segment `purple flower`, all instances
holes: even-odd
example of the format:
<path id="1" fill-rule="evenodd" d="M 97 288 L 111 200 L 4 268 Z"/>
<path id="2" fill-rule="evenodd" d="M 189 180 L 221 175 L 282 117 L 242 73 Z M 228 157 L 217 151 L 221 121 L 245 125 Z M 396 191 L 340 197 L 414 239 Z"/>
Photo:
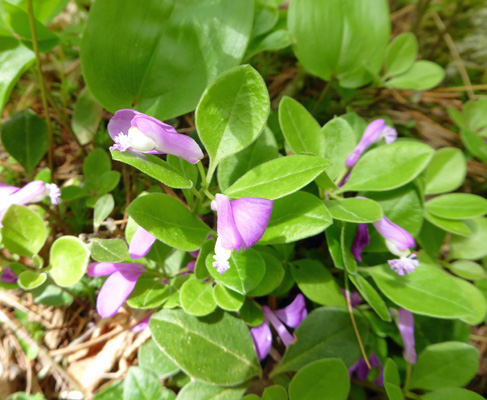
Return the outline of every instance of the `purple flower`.
<path id="1" fill-rule="evenodd" d="M 52 204 L 55 205 L 59 204 L 60 200 L 61 192 L 58 186 L 54 184 L 47 184 L 40 180 L 36 180 L 29 183 L 21 188 L 19 188 L 0 183 L 0 219 L 1 219 L 9 207 L 14 204 L 19 205 L 25 205 L 29 203 L 39 202 L 49 195 Z"/>
<path id="2" fill-rule="evenodd" d="M 138 333 L 148 328 L 149 326 L 149 321 L 152 314 L 150 314 L 142 320 L 136 325 L 131 329 L 131 332 L 136 333 Z"/>
<path id="3" fill-rule="evenodd" d="M 362 304 L 362 300 L 363 301 L 359 293 L 355 291 L 351 291 L 350 294 L 350 299 L 352 306 L 358 305 Z M 346 298 L 346 290 L 342 288 L 340 289 L 344 297 Z"/>
<path id="4" fill-rule="evenodd" d="M 129 250 L 129 254 L 131 259 L 138 259 L 146 256 L 150 250 L 153 244 L 156 240 L 156 237 L 151 234 L 143 228 L 139 227 L 134 234 L 130 243 Z"/>
<path id="5" fill-rule="evenodd" d="M 267 306 L 262 307 L 264 314 L 264 322 L 260 325 L 250 330 L 256 349 L 259 360 L 262 361 L 269 353 L 272 342 L 272 335 L 269 326 L 270 322 L 280 337 L 284 345 L 287 347 L 294 341 L 294 337 L 289 333 L 284 324 L 293 329 L 297 328 L 307 315 L 307 312 L 304 295 L 298 294 L 292 303 L 285 308 L 273 311 Z"/>
<path id="6" fill-rule="evenodd" d="M 7 266 L 2 269 L 2 272 L 0 276 L 0 281 L 2 281 L 6 283 L 17 283 L 18 277 L 9 266 Z"/>
<path id="7" fill-rule="evenodd" d="M 231 201 L 226 195 L 220 194 L 216 194 L 216 200 L 211 203 L 211 208 L 217 212 L 217 228 L 218 236 L 215 247 L 215 253 L 213 267 L 217 268 L 220 274 L 224 273 L 230 266 L 228 261 L 230 258 L 233 250 L 240 251 L 241 249 L 246 250 L 256 244 L 262 237 L 267 227 L 272 211 L 273 201 L 266 199 L 250 197 L 246 197 L 236 200 Z"/>
<path id="8" fill-rule="evenodd" d="M 366 224 L 359 223 L 357 227 L 356 235 L 352 247 L 352 253 L 354 257 L 357 261 L 362 261 L 362 257 L 361 255 L 364 248 L 370 244 L 370 238 L 368 230 L 368 225 Z"/>
<path id="9" fill-rule="evenodd" d="M 110 275 L 102 286 L 97 299 L 97 311 L 102 318 L 107 318 L 116 314 L 133 290 L 139 277 L 146 272 L 146 268 L 142 265 L 137 263 L 112 263 L 97 262 L 89 264 L 87 273 L 89 277 L 105 276 Z"/>
<path id="10" fill-rule="evenodd" d="M 198 162 L 204 156 L 198 144 L 191 137 L 177 133 L 173 127 L 154 118 L 134 110 L 126 109 L 122 109 L 117 111 L 108 124 L 108 131 L 115 144 L 109 148 L 121 151 L 131 150 L 137 152 L 151 154 L 169 154 L 174 155 L 194 164 Z"/>
<path id="11" fill-rule="evenodd" d="M 357 162 L 364 151 L 370 146 L 376 142 L 383 138 L 387 145 L 395 141 L 397 137 L 397 133 L 396 130 L 390 127 L 385 124 L 385 120 L 381 119 L 377 119 L 368 124 L 364 132 L 360 141 L 357 145 L 353 152 L 349 155 L 346 161 L 346 166 L 349 168 L 353 167 Z"/>
<path id="12" fill-rule="evenodd" d="M 348 369 L 350 380 L 351 380 L 354 372 L 358 380 L 366 380 L 370 372 L 366 362 L 364 359 L 360 359 Z M 384 380 L 383 373 L 384 373 L 382 364 L 378 358 L 375 353 L 372 353 L 369 358 L 369 363 L 372 368 L 378 367 L 380 371 L 380 376 L 373 382 L 377 385 L 383 387 L 384 385 Z"/>
<path id="13" fill-rule="evenodd" d="M 400 308 L 399 310 L 397 323 L 403 342 L 404 346 L 404 350 L 403 354 L 404 358 L 407 362 L 411 364 L 415 364 L 417 360 L 417 357 L 415 349 L 414 324 L 414 318 L 412 313 L 407 310 Z"/>

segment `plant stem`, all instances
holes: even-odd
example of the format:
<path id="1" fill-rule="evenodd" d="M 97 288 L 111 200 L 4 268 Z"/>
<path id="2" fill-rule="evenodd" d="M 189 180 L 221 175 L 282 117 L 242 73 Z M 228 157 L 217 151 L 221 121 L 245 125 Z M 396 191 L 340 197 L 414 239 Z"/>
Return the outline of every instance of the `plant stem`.
<path id="1" fill-rule="evenodd" d="M 324 99 L 331 89 L 332 85 L 333 81 L 334 83 L 335 78 L 333 75 L 328 82 L 326 84 L 317 101 L 317 102 L 314 107 L 311 114 L 314 115 L 318 110 L 322 103 Z"/>
<path id="2" fill-rule="evenodd" d="M 207 180 L 206 174 L 203 166 L 200 160 L 197 164 L 198 169 L 200 173 L 202 182 L 201 183 L 202 189 L 206 196 L 212 200 L 214 200 L 215 196 L 211 193 L 209 192 L 208 187 L 209 182 Z"/>
<path id="3" fill-rule="evenodd" d="M 36 67 L 41 94 L 41 97 L 48 131 L 49 139 L 48 160 L 48 164 L 51 171 L 52 181 L 56 182 L 54 171 L 54 165 L 53 160 L 54 148 L 53 133 L 46 92 L 46 87 L 41 67 L 41 61 L 38 43 L 33 10 L 32 0 L 27 0 L 29 21 L 32 38 L 33 47 L 36 59 Z"/>

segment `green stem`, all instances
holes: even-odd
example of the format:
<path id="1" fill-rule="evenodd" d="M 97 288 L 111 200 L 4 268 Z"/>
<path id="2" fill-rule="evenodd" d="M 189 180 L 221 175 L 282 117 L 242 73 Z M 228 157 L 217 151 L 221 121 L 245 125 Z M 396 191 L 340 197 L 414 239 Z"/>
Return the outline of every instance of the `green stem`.
<path id="1" fill-rule="evenodd" d="M 339 184 L 345 177 L 349 171 L 349 170 L 350 169 L 347 168 L 343 169 L 335 180 L 334 183 L 338 186 Z"/>
<path id="2" fill-rule="evenodd" d="M 410 392 L 408 390 L 408 389 L 410 382 L 412 370 L 412 365 L 409 363 L 407 363 L 406 367 L 406 371 L 405 382 L 403 387 L 403 391 L 406 393 Z"/>
<path id="3" fill-rule="evenodd" d="M 33 47 L 36 59 L 36 69 L 41 93 L 41 97 L 48 131 L 49 139 L 48 160 L 48 164 L 51 171 L 52 181 L 55 182 L 54 165 L 53 160 L 54 150 L 53 131 L 49 111 L 46 92 L 46 87 L 41 67 L 41 61 L 38 43 L 33 10 L 32 0 L 27 0 L 29 21 L 32 38 Z"/>
<path id="4" fill-rule="evenodd" d="M 328 82 L 327 82 L 316 103 L 312 111 L 312 115 L 316 115 L 315 114 L 318 110 L 327 94 L 330 92 L 332 85 L 333 81 L 334 83 L 335 78 L 333 75 Z"/>
<path id="5" fill-rule="evenodd" d="M 200 160 L 197 164 L 198 169 L 201 177 L 201 185 L 203 189 L 207 189 L 207 185 L 206 174 L 203 166 Z"/>

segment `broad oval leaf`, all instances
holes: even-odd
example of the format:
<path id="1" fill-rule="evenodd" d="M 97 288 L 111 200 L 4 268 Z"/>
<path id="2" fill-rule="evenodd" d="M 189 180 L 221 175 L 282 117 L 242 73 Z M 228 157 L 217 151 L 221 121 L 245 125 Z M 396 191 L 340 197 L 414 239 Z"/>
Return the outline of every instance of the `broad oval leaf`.
<path id="1" fill-rule="evenodd" d="M 382 218 L 383 214 L 381 206 L 373 200 L 358 198 L 348 198 L 350 199 L 334 200 L 325 200 L 324 203 L 333 218 L 336 219 L 348 222 L 359 223 L 369 223 L 377 221 Z"/>
<path id="2" fill-rule="evenodd" d="M 196 125 L 199 136 L 206 149 L 210 158 L 210 165 L 208 173 L 208 180 L 212 176 L 219 162 L 229 156 L 242 150 L 252 143 L 263 130 L 270 110 L 270 100 L 264 80 L 254 68 L 248 65 L 244 65 L 233 69 L 222 74 L 210 85 L 202 96 L 196 111 Z"/>
<path id="3" fill-rule="evenodd" d="M 472 280 L 480 280 L 487 279 L 487 272 L 481 265 L 476 262 L 469 260 L 457 260 L 449 265 L 448 268 L 457 275 L 465 279 Z"/>
<path id="4" fill-rule="evenodd" d="M 410 141 L 401 141 L 373 149 L 362 156 L 352 171 L 349 179 L 342 189 L 342 191 L 356 191 L 360 190 L 377 191 L 390 190 L 402 186 L 411 181 L 419 175 L 428 164 L 434 153 L 434 149 L 427 145 L 422 143 Z"/>
<path id="5" fill-rule="evenodd" d="M 100 262 L 121 262 L 125 260 L 128 256 L 128 251 L 126 243 L 120 239 L 93 239 L 91 242 L 91 256 L 95 261 Z"/>
<path id="6" fill-rule="evenodd" d="M 416 59 L 418 51 L 418 42 L 415 35 L 409 31 L 398 35 L 394 39 L 388 46 L 385 57 L 385 65 L 386 77 L 398 75 L 407 71 L 412 65 Z"/>
<path id="7" fill-rule="evenodd" d="M 83 75 L 89 88 L 100 103 L 111 112 L 124 108 L 136 108 L 161 120 L 172 118 L 194 110 L 207 84 L 224 71 L 239 64 L 247 46 L 252 27 L 253 5 L 252 0 L 219 0 L 208 2 L 193 0 L 176 1 L 170 0 L 145 0 L 143 7 L 137 0 L 107 0 L 98 2 L 91 7 L 81 46 L 81 58 Z"/>
<path id="8" fill-rule="evenodd" d="M 269 161 L 256 167 L 248 172 L 225 191 L 225 194 L 233 198 L 248 197 L 259 197 L 274 200 L 295 192 L 313 180 L 327 168 L 330 164 L 327 160 L 319 157 L 304 155 L 297 155 L 284 157 Z"/>
<path id="9" fill-rule="evenodd" d="M 182 286 L 180 290 L 180 301 L 182 306 L 186 313 L 197 316 L 202 316 L 207 315 L 214 311 L 217 305 L 213 296 L 213 289 L 211 284 L 195 279 L 188 279 Z"/>
<path id="10" fill-rule="evenodd" d="M 193 251 L 198 250 L 205 241 L 210 232 L 210 228 L 197 217 L 188 210 L 181 202 L 170 196 L 163 194 L 149 194 L 133 200 L 128 209 L 129 215 L 134 219 L 137 224 L 141 226 L 152 234 L 158 239 L 172 247 L 186 251 Z"/>
<path id="11" fill-rule="evenodd" d="M 344 118 L 336 117 L 326 123 L 322 128 L 322 132 L 324 136 L 326 148 L 325 157 L 332 163 L 326 170 L 327 175 L 334 181 L 345 169 L 346 167 L 345 161 L 355 148 L 357 139 L 354 131 L 349 123 Z"/>
<path id="12" fill-rule="evenodd" d="M 138 309 L 150 309 L 158 307 L 166 301 L 170 295 L 171 292 L 167 285 L 160 282 L 160 279 L 155 279 L 151 276 L 143 276 L 138 279 L 134 289 L 127 300 L 127 303 L 130 307 Z"/>
<path id="13" fill-rule="evenodd" d="M 263 259 L 265 263 L 265 272 L 264 276 L 256 287 L 249 292 L 248 295 L 254 297 L 264 296 L 269 294 L 279 287 L 283 280 L 285 275 L 285 271 L 280 260 L 268 252 L 262 251 L 259 253 Z"/>
<path id="14" fill-rule="evenodd" d="M 424 60 L 415 61 L 411 68 L 404 73 L 393 78 L 386 83 L 386 87 L 390 88 L 407 89 L 419 91 L 431 89 L 441 83 L 445 76 L 445 71 L 441 66 L 433 62 Z"/>
<path id="15" fill-rule="evenodd" d="M 234 388 L 230 387 L 220 387 L 196 381 L 191 381 L 185 385 L 178 394 L 177 400 L 196 400 L 194 399 L 203 400 L 240 400 L 245 391 L 245 388 L 239 387 Z"/>
<path id="16" fill-rule="evenodd" d="M 468 237 L 452 235 L 450 243 L 450 252 L 449 257 L 452 259 L 459 259 L 476 260 L 487 256 L 487 218 L 477 218 L 475 219 L 464 221 L 471 233 Z"/>
<path id="17" fill-rule="evenodd" d="M 26 290 L 31 290 L 42 285 L 46 281 L 47 277 L 45 273 L 41 273 L 34 271 L 26 270 L 19 274 L 18 279 L 18 283 L 20 287 Z"/>
<path id="18" fill-rule="evenodd" d="M 299 191 L 280 199 L 274 201 L 271 217 L 267 228 L 259 244 L 276 244 L 292 242 L 316 235 L 322 232 L 332 223 L 332 219 L 328 210 L 316 196 L 306 192 Z"/>
<path id="19" fill-rule="evenodd" d="M 436 152 L 425 171 L 426 181 L 426 185 L 425 194 L 438 194 L 453 191 L 460 187 L 464 181 L 467 171 L 466 159 L 462 151 L 457 148 L 442 148 Z"/>
<path id="20" fill-rule="evenodd" d="M 176 397 L 172 391 L 163 387 L 159 381 L 158 377 L 151 371 L 140 367 L 130 367 L 124 382 L 123 400 L 131 400 L 135 399 L 140 400 L 152 400 L 156 399 L 161 400 L 174 400 Z"/>
<path id="21" fill-rule="evenodd" d="M 451 387 L 449 387 L 430 392 L 422 396 L 422 400 L 456 400 L 460 399 L 465 400 L 484 400 L 485 398 L 477 393 L 466 389 Z"/>
<path id="22" fill-rule="evenodd" d="M 471 236 L 471 229 L 467 226 L 465 222 L 458 220 L 446 219 L 438 217 L 429 213 L 425 210 L 424 215 L 426 220 L 437 227 L 447 232 L 450 232 L 462 236 Z"/>
<path id="23" fill-rule="evenodd" d="M 215 385 L 231 386 L 240 384 L 261 373 L 261 369 L 250 333 L 245 323 L 240 319 L 222 311 L 200 318 L 187 314 L 182 310 L 170 310 L 164 309 L 150 317 L 149 324 L 154 340 L 166 355 L 171 359 L 188 375 L 198 381 Z M 206 357 L 200 357 L 202 353 Z"/>
<path id="24" fill-rule="evenodd" d="M 348 276 L 362 297 L 374 310 L 377 314 L 383 321 L 390 322 L 391 318 L 388 308 L 385 302 L 372 285 L 364 278 L 361 275 L 357 274 Z"/>
<path id="25" fill-rule="evenodd" d="M 115 204 L 112 194 L 106 194 L 98 199 L 95 204 L 94 209 L 94 217 L 93 222 L 95 231 L 97 231 L 102 222 L 111 214 L 114 208 Z"/>
<path id="26" fill-rule="evenodd" d="M 223 285 L 218 284 L 213 287 L 213 297 L 219 307 L 225 310 L 230 311 L 238 311 L 242 306 L 245 300 L 245 296 L 230 289 L 229 289 Z"/>
<path id="27" fill-rule="evenodd" d="M 78 238 L 71 236 L 64 236 L 57 239 L 53 244 L 50 250 L 50 257 L 51 275 L 56 284 L 63 287 L 71 286 L 80 280 L 85 273 L 89 261 L 90 253 L 85 244 Z"/>
<path id="28" fill-rule="evenodd" d="M 425 207 L 428 212 L 440 218 L 457 220 L 478 217 L 487 214 L 487 200 L 482 197 L 476 195 L 465 193 L 452 193 L 435 197 L 427 202 L 426 202 Z"/>
<path id="29" fill-rule="evenodd" d="M 161 379 L 164 379 L 174 375 L 179 371 L 179 367 L 170 360 L 159 348 L 153 339 L 150 339 L 140 347 L 138 351 L 138 361 L 140 366 L 153 372 Z"/>

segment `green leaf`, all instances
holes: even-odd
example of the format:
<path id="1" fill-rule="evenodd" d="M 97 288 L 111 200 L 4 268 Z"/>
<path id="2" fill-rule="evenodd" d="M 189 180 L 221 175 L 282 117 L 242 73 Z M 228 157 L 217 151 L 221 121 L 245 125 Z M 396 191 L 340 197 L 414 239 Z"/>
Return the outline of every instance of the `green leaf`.
<path id="1" fill-rule="evenodd" d="M 48 150 L 49 142 L 47 127 L 45 120 L 39 117 L 35 113 L 30 110 L 23 110 L 13 116 L 5 122 L 2 128 L 1 135 L 2 144 L 9 154 L 17 160 L 20 165 L 24 168 L 26 174 L 31 175 Z"/>
<path id="2" fill-rule="evenodd" d="M 485 245 L 487 242 L 487 218 L 477 218 L 475 219 L 465 221 L 465 223 L 472 233 L 467 237 L 452 235 L 450 243 L 450 252 L 449 257 L 452 259 L 459 259 L 476 260 L 487 256 L 487 246 Z"/>
<path id="3" fill-rule="evenodd" d="M 435 267 L 424 264 L 420 264 L 412 273 L 404 276 L 400 276 L 393 272 L 388 264 L 366 269 L 372 276 L 375 282 L 384 295 L 397 305 L 414 313 L 419 314 L 442 318 L 461 318 L 473 315 L 474 311 L 470 303 L 465 297 L 461 289 L 456 283 L 451 276 Z"/>
<path id="4" fill-rule="evenodd" d="M 198 250 L 205 241 L 210 232 L 210 228 L 205 224 L 196 216 L 189 211 L 183 204 L 174 198 L 164 194 L 149 194 L 133 200 L 128 209 L 129 215 L 134 219 L 137 224 L 141 226 L 155 236 L 159 240 L 168 245 L 181 250 L 190 251 Z"/>
<path id="5" fill-rule="evenodd" d="M 253 342 L 246 324 L 241 320 L 225 312 L 216 312 L 204 318 L 199 318 L 187 314 L 182 310 L 169 310 L 163 309 L 151 317 L 149 324 L 154 339 L 163 352 L 177 364 L 187 375 L 199 381 L 215 385 L 238 385 L 261 373 L 261 369 L 258 361 Z M 202 353 L 206 357 L 199 357 Z"/>
<path id="6" fill-rule="evenodd" d="M 93 222 L 95 231 L 97 231 L 102 222 L 111 214 L 114 208 L 115 204 L 112 194 L 106 194 L 98 199 L 95 204 L 94 211 L 94 218 Z"/>
<path id="7" fill-rule="evenodd" d="M 340 269 L 344 269 L 344 263 L 342 255 L 341 244 L 340 240 L 341 236 L 342 223 L 339 221 L 335 221 L 325 232 L 327 245 L 335 267 Z"/>
<path id="8" fill-rule="evenodd" d="M 466 222 L 455 220 L 440 218 L 429 213 L 425 210 L 424 215 L 427 221 L 441 229 L 445 231 L 453 233 L 457 235 L 466 236 L 471 236 L 471 231 Z"/>
<path id="9" fill-rule="evenodd" d="M 359 292 L 361 296 L 374 310 L 377 314 L 383 321 L 390 322 L 391 318 L 386 304 L 382 298 L 368 281 L 360 275 L 356 274 L 357 275 L 349 275 L 350 279 L 356 288 Z"/>
<path id="10" fill-rule="evenodd" d="M 317 177 L 330 164 L 327 160 L 317 157 L 305 155 L 297 155 L 284 157 L 269 161 L 252 169 L 239 179 L 225 191 L 225 194 L 233 198 L 248 197 L 259 197 L 274 200 L 295 192 L 306 185 Z"/>
<path id="11" fill-rule="evenodd" d="M 426 185 L 425 194 L 437 194 L 450 192 L 459 188 L 463 184 L 467 171 L 466 160 L 462 151 L 457 148 L 442 148 L 436 152 L 425 171 L 426 179 Z"/>
<path id="12" fill-rule="evenodd" d="M 459 125 L 461 127 L 465 127 L 469 129 L 477 132 L 481 130 L 487 126 L 485 119 L 485 114 L 487 111 L 487 101 L 483 97 L 478 99 L 468 101 L 464 104 L 463 113 L 466 122 L 465 126 Z"/>
<path id="13" fill-rule="evenodd" d="M 221 274 L 217 272 L 217 269 L 212 266 L 214 253 L 210 253 L 206 260 L 207 269 L 216 281 L 241 294 L 245 295 L 257 286 L 262 279 L 265 273 L 265 262 L 259 253 L 252 249 L 247 249 L 249 250 L 238 252 L 234 251 L 230 259 L 229 258 L 230 267 L 225 273 Z"/>
<path id="14" fill-rule="evenodd" d="M 396 76 L 405 72 L 411 67 L 416 59 L 418 51 L 418 43 L 414 34 L 410 32 L 398 34 L 389 45 L 386 52 L 385 63 L 386 77 Z"/>
<path id="15" fill-rule="evenodd" d="M 43 246 L 47 238 L 48 233 L 45 225 L 41 217 L 35 212 L 24 206 L 11 205 L 3 216 L 2 223 L 3 226 L 0 231 L 2 236 L 2 244 L 11 252 L 18 255 L 31 257 L 39 252 Z"/>
<path id="16" fill-rule="evenodd" d="M 413 389 L 425 389 L 429 390 L 440 389 L 446 387 L 460 387 L 465 385 L 476 375 L 479 364 L 479 353 L 476 348 L 465 343 L 457 342 L 444 342 L 429 346 L 419 355 L 417 363 L 414 368 L 409 387 Z"/>
<path id="17" fill-rule="evenodd" d="M 326 172 L 330 179 L 334 180 L 346 169 L 345 161 L 354 149 L 356 144 L 356 136 L 352 128 L 344 118 L 336 117 L 326 123 L 322 128 L 322 132 L 325 138 L 326 150 L 326 158 L 333 164 L 327 168 Z"/>
<path id="18" fill-rule="evenodd" d="M 111 170 L 111 162 L 109 157 L 105 151 L 101 148 L 97 148 L 88 155 L 84 161 L 83 166 L 83 173 L 88 180 L 98 180 L 102 174 L 107 172 Z"/>
<path id="19" fill-rule="evenodd" d="M 245 296 L 232 290 L 227 288 L 223 285 L 217 284 L 213 289 L 213 296 L 214 300 L 219 307 L 225 310 L 230 311 L 238 311 L 243 305 L 245 300 Z"/>
<path id="20" fill-rule="evenodd" d="M 439 65 L 430 61 L 421 60 L 419 61 L 415 61 L 413 65 L 404 73 L 393 78 L 386 83 L 386 87 L 390 88 L 405 89 L 420 91 L 431 89 L 435 87 L 441 83 L 445 76 L 445 70 Z"/>
<path id="21" fill-rule="evenodd" d="M 461 138 L 463 143 L 470 153 L 483 162 L 487 164 L 487 144 L 481 136 L 475 132 L 471 130 L 467 129 L 461 129 L 460 134 L 461 132 Z"/>
<path id="22" fill-rule="evenodd" d="M 176 374 L 179 370 L 179 367 L 170 360 L 159 348 L 152 338 L 150 339 L 138 349 L 138 361 L 140 366 L 151 371 L 156 374 L 159 379 L 165 379 Z"/>
<path id="23" fill-rule="evenodd" d="M 119 161 L 132 166 L 151 177 L 168 186 L 175 188 L 191 188 L 194 183 L 185 177 L 167 162 L 154 155 L 148 154 L 137 153 L 129 151 L 121 152 L 117 150 L 111 150 L 112 158 L 117 161 Z"/>
<path id="24" fill-rule="evenodd" d="M 171 294 L 168 286 L 160 282 L 160 279 L 155 279 L 152 277 L 143 276 L 138 279 L 135 287 L 127 301 L 127 303 L 130 307 L 140 309 L 150 309 L 155 308 L 163 304 Z"/>
<path id="25" fill-rule="evenodd" d="M 240 400 L 246 388 L 228 388 L 211 385 L 195 381 L 191 381 L 182 388 L 182 390 L 178 393 L 177 400 L 196 400 L 194 399 L 203 400 Z"/>
<path id="26" fill-rule="evenodd" d="M 464 219 L 478 217 L 487 213 L 487 200 L 479 196 L 466 193 L 452 193 L 435 197 L 425 203 L 425 207 L 428 212 L 438 217 L 446 219 Z"/>
<path id="27" fill-rule="evenodd" d="M 344 223 L 343 222 L 340 239 L 342 258 L 345 269 L 347 270 L 349 274 L 355 274 L 357 269 L 357 263 L 351 251 L 356 234 L 356 224 Z"/>
<path id="28" fill-rule="evenodd" d="M 327 268 L 319 261 L 308 259 L 294 261 L 290 266 L 290 270 L 293 278 L 304 295 L 312 301 L 321 305 L 346 305 L 345 299 L 340 290 L 340 288 Z"/>
<path id="29" fill-rule="evenodd" d="M 123 386 L 124 382 L 122 381 L 116 381 L 116 382 L 112 384 L 108 387 L 104 389 L 99 392 L 94 396 L 93 400 L 119 400 L 124 397 L 123 396 Z"/>
<path id="30" fill-rule="evenodd" d="M 28 270 L 21 272 L 18 278 L 18 283 L 20 287 L 26 290 L 30 290 L 40 286 L 45 282 L 47 278 L 46 274 Z"/>
<path id="31" fill-rule="evenodd" d="M 319 398 L 323 398 L 324 393 L 326 393 L 326 399 L 335 400 L 347 400 L 350 389 L 350 381 L 347 369 L 342 360 L 334 359 L 322 360 L 311 363 L 299 371 L 293 378 L 289 386 L 289 400 L 314 400 Z"/>
<path id="32" fill-rule="evenodd" d="M 284 95 L 279 105 L 279 121 L 282 132 L 286 140 L 294 154 L 311 153 L 321 157 L 325 157 L 325 137 L 318 123 L 305 107 L 295 100 Z"/>
<path id="33" fill-rule="evenodd" d="M 341 358 L 347 367 L 351 366 L 360 356 L 360 350 L 348 310 L 344 307 L 322 307 L 312 311 L 293 333 L 298 339 L 288 347 L 281 362 L 274 370 L 273 375 L 287 371 L 297 371 L 316 360 L 332 358 Z M 367 343 L 369 333 L 366 320 L 362 315 L 354 310 L 354 316 L 357 324 L 358 330 L 363 342 Z"/>
<path id="34" fill-rule="evenodd" d="M 63 287 L 71 286 L 80 280 L 85 273 L 89 261 L 90 253 L 83 242 L 78 238 L 71 236 L 62 236 L 54 242 L 50 250 L 50 257 L 51 275 L 56 284 Z"/>
<path id="35" fill-rule="evenodd" d="M 448 268 L 457 275 L 465 279 L 472 280 L 479 280 L 487 278 L 487 273 L 485 269 L 480 265 L 474 261 L 466 260 L 457 260 L 449 265 Z"/>
<path id="36" fill-rule="evenodd" d="M 205 242 L 202 246 L 197 258 L 194 270 L 195 277 L 198 279 L 203 280 L 210 276 L 209 272 L 206 266 L 206 260 L 209 254 L 213 252 L 215 245 L 215 239 L 210 239 Z"/>
<path id="37" fill-rule="evenodd" d="M 357 88 L 371 82 L 373 78 L 369 71 L 376 75 L 380 70 L 390 33 L 389 12 L 387 2 L 380 0 L 372 0 L 367 2 L 367 6 L 360 0 L 349 1 L 345 6 L 342 1 L 336 0 L 324 2 L 320 0 L 290 2 L 288 14 L 288 28 L 295 40 L 294 51 L 298 59 L 305 69 L 324 80 L 329 81 L 333 75 L 338 78 L 341 87 Z M 372 30 L 370 21 L 374 21 Z M 318 40 L 320 38 L 327 40 Z"/>
<path id="38" fill-rule="evenodd" d="M 259 244 L 276 244 L 292 242 L 316 235 L 323 231 L 332 223 L 332 219 L 328 210 L 317 197 L 309 193 L 302 191 L 298 191 L 275 201 L 268 226 Z"/>
<path id="39" fill-rule="evenodd" d="M 400 385 L 401 383 L 399 374 L 398 369 L 394 361 L 390 358 L 388 358 L 385 364 L 384 371 L 384 387 L 386 391 L 389 400 L 403 400 L 403 394 Z"/>
<path id="40" fill-rule="evenodd" d="M 422 400 L 456 400 L 460 399 L 465 400 L 484 400 L 484 397 L 472 391 L 465 389 L 460 388 L 448 387 L 449 388 L 440 389 L 426 394 L 422 396 Z"/>
<path id="41" fill-rule="evenodd" d="M 355 198 L 348 198 L 350 199 L 334 200 L 325 200 L 324 203 L 328 209 L 333 218 L 336 219 L 348 222 L 359 223 L 369 223 L 377 221 L 381 219 L 383 215 L 382 209 L 380 205 L 374 201 L 369 199 Z"/>
<path id="42" fill-rule="evenodd" d="M 207 89 L 202 96 L 196 111 L 196 125 L 198 134 L 208 153 L 210 160 L 208 175 L 210 179 L 220 161 L 244 149 L 251 144 L 264 129 L 270 109 L 269 95 L 263 78 L 254 68 L 248 65 L 244 65 L 233 69 L 220 75 Z"/>
<path id="43" fill-rule="evenodd" d="M 254 300 L 247 297 L 245 301 L 239 312 L 241 317 L 249 326 L 254 327 L 262 324 L 264 319 L 264 315 L 262 311 L 261 306 Z"/>
<path id="44" fill-rule="evenodd" d="M 266 126 L 263 131 L 255 141 L 247 148 L 223 160 L 219 165 L 217 173 L 220 190 L 224 191 L 240 177 L 253 168 L 265 162 L 277 158 L 279 154 L 276 140 L 271 130 Z"/>
<path id="45" fill-rule="evenodd" d="M 435 151 L 429 146 L 422 143 L 409 141 L 402 141 L 378 147 L 370 151 L 363 155 L 353 169 L 347 183 L 342 187 L 342 191 L 357 191 L 361 190 L 376 191 L 390 190 L 402 186 L 416 178 L 428 164 Z"/>
<path id="46" fill-rule="evenodd" d="M 271 254 L 265 251 L 259 253 L 263 259 L 265 263 L 265 272 L 264 276 L 256 287 L 250 291 L 249 291 L 248 295 L 254 297 L 264 296 L 269 294 L 275 290 L 280 285 L 284 278 L 285 271 L 280 260 L 275 257 Z"/>
<path id="47" fill-rule="evenodd" d="M 81 145 L 87 144 L 93 141 L 99 125 L 101 121 L 103 109 L 93 96 L 88 87 L 86 87 L 80 92 L 74 107 L 71 125 L 73 131 Z"/>
<path id="48" fill-rule="evenodd" d="M 472 315 L 461 318 L 464 321 L 471 325 L 477 325 L 485 321 L 487 313 L 487 300 L 484 296 L 481 290 L 469 282 L 459 278 L 453 277 L 454 280 L 461 289 L 464 296 L 470 303 L 473 311 Z"/>
<path id="49" fill-rule="evenodd" d="M 265 51 L 275 51 L 283 49 L 289 46 L 293 43 L 293 39 L 291 35 L 287 30 L 283 29 L 279 29 L 274 31 L 273 31 L 267 35 L 255 38 L 250 42 L 245 54 L 244 61 L 250 60 L 254 55 L 261 53 Z"/>
<path id="50" fill-rule="evenodd" d="M 100 262 L 121 262 L 125 260 L 128 256 L 128 251 L 126 243 L 120 239 L 93 239 L 91 242 L 91 256 L 95 261 Z"/>
<path id="51" fill-rule="evenodd" d="M 131 400 L 135 399 L 142 400 L 152 400 L 156 399 L 165 400 L 174 400 L 176 397 L 174 392 L 164 388 L 156 376 L 152 371 L 137 367 L 130 367 L 124 382 L 123 400 Z"/>
<path id="52" fill-rule="evenodd" d="M 186 313 L 197 316 L 202 316 L 207 315 L 214 311 L 217 306 L 216 302 L 213 296 L 213 288 L 211 284 L 195 279 L 188 279 L 182 286 L 180 290 L 180 301 L 183 308 Z"/>
<path id="53" fill-rule="evenodd" d="M 48 23 L 65 8 L 69 0 L 33 0 L 33 10 L 35 18 L 42 22 L 44 24 Z M 8 2 L 16 6 L 26 12 L 28 12 L 28 0 L 5 0 Z"/>
<path id="54" fill-rule="evenodd" d="M 182 3 L 169 0 L 147 0 L 141 8 L 139 3 L 127 0 L 108 0 L 95 4 L 90 10 L 81 45 L 81 60 L 84 79 L 97 100 L 111 112 L 136 105 L 138 110 L 163 120 L 178 116 L 194 110 L 203 92 L 209 83 L 224 71 L 239 64 L 247 46 L 252 27 L 253 13 L 253 1 L 218 0 L 210 2 L 202 2 L 198 0 L 189 0 Z M 133 30 L 126 27 L 138 27 Z"/>
<path id="55" fill-rule="evenodd" d="M 278 385 L 274 385 L 265 388 L 262 396 L 262 400 L 288 400 L 288 395 L 286 389 L 282 386 Z"/>

